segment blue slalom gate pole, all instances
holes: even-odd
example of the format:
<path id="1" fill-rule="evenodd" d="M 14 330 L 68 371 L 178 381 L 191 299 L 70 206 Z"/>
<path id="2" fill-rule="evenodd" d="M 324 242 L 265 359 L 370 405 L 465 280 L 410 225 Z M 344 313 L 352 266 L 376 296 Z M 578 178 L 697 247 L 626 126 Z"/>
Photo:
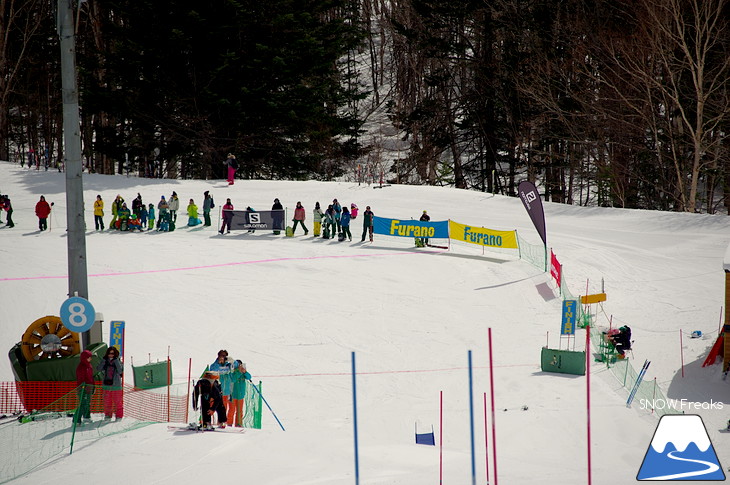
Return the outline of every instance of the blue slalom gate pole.
<path id="1" fill-rule="evenodd" d="M 357 413 L 356 383 L 356 376 L 355 353 L 354 350 L 351 354 L 352 362 L 352 373 L 353 395 L 353 412 L 354 434 L 354 449 L 355 471 L 355 475 L 356 485 L 359 485 L 359 470 L 358 447 L 358 436 Z"/>
<path id="2" fill-rule="evenodd" d="M 469 386 L 469 397 L 470 419 L 471 449 L 471 463 L 472 485 L 476 485 L 476 476 L 475 453 L 475 443 L 474 420 L 473 386 L 472 361 L 472 352 L 470 349 L 468 352 Z"/>
<path id="3" fill-rule="evenodd" d="M 262 399 L 265 404 L 272 414 L 283 431 L 285 431 L 285 429 L 279 419 L 273 411 L 261 392 L 253 382 L 249 380 L 254 389 L 258 392 Z"/>

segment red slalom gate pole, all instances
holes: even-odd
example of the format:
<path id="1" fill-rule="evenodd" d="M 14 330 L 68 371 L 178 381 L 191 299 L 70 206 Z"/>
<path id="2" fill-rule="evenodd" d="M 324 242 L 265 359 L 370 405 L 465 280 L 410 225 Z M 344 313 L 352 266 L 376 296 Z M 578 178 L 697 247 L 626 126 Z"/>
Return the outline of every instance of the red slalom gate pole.
<path id="1" fill-rule="evenodd" d="M 489 464 L 488 441 L 488 435 L 487 412 L 487 399 L 486 392 L 484 392 L 483 395 L 484 419 L 485 446 L 485 459 L 486 477 L 486 481 L 487 485 L 489 485 Z"/>
<path id="2" fill-rule="evenodd" d="M 586 345 L 585 349 L 586 355 L 586 385 L 587 427 L 587 459 L 588 485 L 592 485 L 592 471 L 591 448 L 591 418 L 590 413 L 591 407 L 590 384 L 590 358 L 591 354 L 590 349 L 590 323 L 586 325 Z"/>
<path id="3" fill-rule="evenodd" d="M 186 402 L 190 402 L 188 398 L 190 395 L 191 373 L 192 360 L 193 359 L 189 358 L 189 371 L 188 375 L 187 392 Z M 189 405 L 186 405 L 185 418 L 186 423 L 189 423 Z"/>
<path id="4" fill-rule="evenodd" d="M 439 426 L 440 430 L 439 445 L 439 483 L 443 485 L 443 391 L 440 391 L 440 419 Z"/>
<path id="5" fill-rule="evenodd" d="M 492 431 L 492 445 L 493 457 L 494 479 L 494 485 L 498 484 L 497 464 L 496 445 L 496 434 L 495 411 L 495 396 L 494 389 L 493 366 L 492 336 L 491 326 L 488 330 L 489 353 L 490 359 L 489 373 L 490 377 L 491 405 Z"/>

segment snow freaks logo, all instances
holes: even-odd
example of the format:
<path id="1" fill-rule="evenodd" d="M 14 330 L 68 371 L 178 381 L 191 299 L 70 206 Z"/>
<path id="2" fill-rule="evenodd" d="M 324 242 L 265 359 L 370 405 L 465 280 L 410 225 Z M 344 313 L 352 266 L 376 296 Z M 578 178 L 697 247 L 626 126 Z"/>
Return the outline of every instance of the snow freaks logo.
<path id="1" fill-rule="evenodd" d="M 637 480 L 649 480 L 658 481 L 681 480 L 724 481 L 726 478 L 700 416 L 694 415 L 666 415 L 661 418 L 637 475 Z"/>
<path id="2" fill-rule="evenodd" d="M 689 401 L 686 399 L 640 399 L 639 403 L 641 410 L 674 410 L 682 413 L 703 410 L 722 410 L 724 407 L 724 403 L 711 400 L 708 402 L 697 402 Z"/>

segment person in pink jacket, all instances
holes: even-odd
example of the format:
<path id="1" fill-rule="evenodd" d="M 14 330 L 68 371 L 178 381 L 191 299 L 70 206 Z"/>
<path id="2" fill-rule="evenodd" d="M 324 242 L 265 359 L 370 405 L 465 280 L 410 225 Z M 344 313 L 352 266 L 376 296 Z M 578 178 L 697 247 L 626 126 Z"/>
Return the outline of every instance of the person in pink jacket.
<path id="1" fill-rule="evenodd" d="M 296 205 L 293 221 L 294 223 L 293 227 L 292 234 L 296 231 L 297 225 L 300 224 L 304 230 L 305 236 L 308 235 L 308 230 L 304 223 L 306 216 L 305 210 L 300 201 Z"/>

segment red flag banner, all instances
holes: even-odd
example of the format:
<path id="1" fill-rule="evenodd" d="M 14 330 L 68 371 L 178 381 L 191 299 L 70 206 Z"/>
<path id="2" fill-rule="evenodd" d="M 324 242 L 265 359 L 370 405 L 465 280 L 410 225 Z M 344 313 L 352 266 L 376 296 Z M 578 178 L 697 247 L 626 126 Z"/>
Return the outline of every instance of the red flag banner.
<path id="1" fill-rule="evenodd" d="M 561 285 L 561 277 L 562 267 L 554 253 L 551 248 L 551 258 L 550 273 L 553 278 L 558 286 L 559 288 Z"/>

